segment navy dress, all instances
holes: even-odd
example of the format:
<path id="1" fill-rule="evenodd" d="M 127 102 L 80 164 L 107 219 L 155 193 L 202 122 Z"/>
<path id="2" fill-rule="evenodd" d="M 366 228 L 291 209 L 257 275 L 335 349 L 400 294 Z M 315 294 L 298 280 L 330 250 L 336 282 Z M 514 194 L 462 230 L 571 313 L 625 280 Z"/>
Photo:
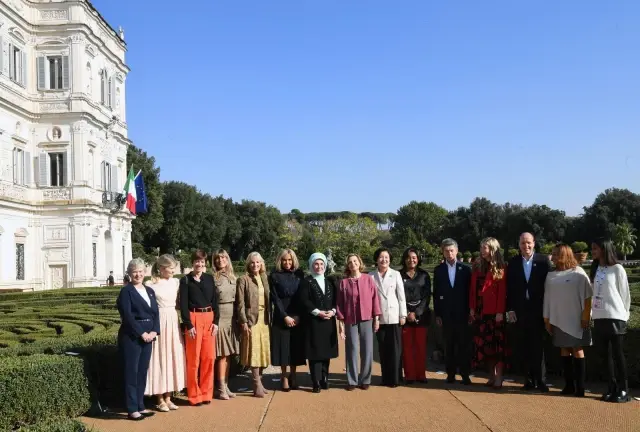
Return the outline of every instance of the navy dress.
<path id="1" fill-rule="evenodd" d="M 117 301 L 117 306 L 121 319 L 121 324 L 118 334 L 118 347 L 123 359 L 125 392 L 125 404 L 128 414 L 146 410 L 143 402 L 148 369 L 152 350 L 152 343 L 145 342 L 142 338 L 143 333 L 155 332 L 160 335 L 159 310 L 154 291 L 150 288 L 145 286 L 146 291 L 150 301 L 150 306 L 131 283 L 121 289 Z"/>
<path id="2" fill-rule="evenodd" d="M 275 366 L 300 366 L 306 364 L 305 349 L 305 333 L 301 323 L 291 328 L 287 326 L 284 320 L 286 316 L 292 317 L 296 316 L 301 317 L 301 313 L 295 298 L 304 275 L 302 271 L 298 270 L 294 272 L 284 270 L 282 271 L 275 271 L 269 276 L 270 298 L 273 310 L 270 338 L 271 358 L 271 364 Z"/>

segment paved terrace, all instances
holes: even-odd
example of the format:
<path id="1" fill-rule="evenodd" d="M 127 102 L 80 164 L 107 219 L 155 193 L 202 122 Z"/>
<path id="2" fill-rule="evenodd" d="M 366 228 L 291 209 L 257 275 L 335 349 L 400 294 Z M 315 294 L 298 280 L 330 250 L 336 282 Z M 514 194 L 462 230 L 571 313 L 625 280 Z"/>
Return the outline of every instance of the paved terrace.
<path id="1" fill-rule="evenodd" d="M 307 368 L 300 369 L 300 390 L 287 393 L 279 391 L 278 374 L 274 368 L 264 379 L 265 385 L 273 391 L 263 399 L 251 397 L 249 392 L 241 393 L 234 400 L 224 401 L 215 400 L 209 406 L 191 407 L 181 400 L 179 411 L 158 414 L 141 422 L 134 422 L 119 418 L 99 419 L 83 418 L 84 422 L 102 432 L 201 431 L 247 432 L 324 431 L 347 430 L 351 432 L 364 431 L 413 431 L 516 432 L 595 431 L 640 432 L 640 401 L 624 404 L 603 403 L 598 400 L 600 387 L 590 388 L 593 392 L 583 399 L 560 396 L 559 391 L 563 383 L 561 378 L 555 377 L 550 382 L 555 385 L 550 393 L 545 395 L 520 392 L 521 383 L 507 382 L 501 391 L 493 391 L 482 386 L 486 379 L 475 377 L 473 386 L 445 385 L 445 375 L 432 370 L 428 373 L 429 383 L 425 385 L 403 386 L 393 389 L 378 386 L 380 371 L 379 364 L 374 363 L 373 385 L 368 391 L 356 390 L 352 392 L 345 391 L 344 358 L 344 345 L 340 345 L 341 357 L 331 362 L 331 388 L 318 394 L 311 393 Z M 243 375 L 232 380 L 231 389 L 251 387 L 248 378 Z"/>

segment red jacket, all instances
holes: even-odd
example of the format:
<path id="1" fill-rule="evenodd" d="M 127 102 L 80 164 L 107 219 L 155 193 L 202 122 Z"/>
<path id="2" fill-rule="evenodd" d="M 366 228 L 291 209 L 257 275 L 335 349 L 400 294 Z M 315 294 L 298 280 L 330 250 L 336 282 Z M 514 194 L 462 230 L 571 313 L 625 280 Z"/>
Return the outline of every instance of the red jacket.
<path id="1" fill-rule="evenodd" d="M 483 299 L 483 304 L 482 315 L 493 315 L 499 313 L 505 314 L 506 310 L 506 274 L 507 270 L 505 267 L 503 277 L 499 280 L 494 280 L 492 272 L 488 270 L 481 292 Z M 477 304 L 477 279 L 481 274 L 479 269 L 474 269 L 471 278 L 469 293 L 469 308 L 475 311 Z"/>

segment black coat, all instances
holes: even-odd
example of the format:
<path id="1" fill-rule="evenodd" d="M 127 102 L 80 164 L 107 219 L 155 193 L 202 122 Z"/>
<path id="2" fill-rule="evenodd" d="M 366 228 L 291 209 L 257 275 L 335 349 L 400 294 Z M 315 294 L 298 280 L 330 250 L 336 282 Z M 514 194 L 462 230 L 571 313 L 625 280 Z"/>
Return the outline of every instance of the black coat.
<path id="1" fill-rule="evenodd" d="M 467 323 L 469 314 L 469 292 L 471 280 L 471 269 L 468 265 L 461 263 L 456 263 L 456 269 L 454 285 L 452 288 L 450 281 L 446 262 L 440 264 L 434 269 L 433 288 L 434 310 L 436 317 L 441 318 L 443 325 Z"/>
<path id="2" fill-rule="evenodd" d="M 546 278 L 550 268 L 550 263 L 547 256 L 539 253 L 535 253 L 532 258 L 533 259 L 530 277 L 528 283 L 525 276 L 522 256 L 518 255 L 510 260 L 508 264 L 507 279 L 507 311 L 514 311 L 518 320 L 526 316 L 541 319 L 543 314 L 544 290 Z M 526 301 L 526 293 L 528 289 L 530 298 Z"/>
<path id="3" fill-rule="evenodd" d="M 336 321 L 335 316 L 327 320 L 313 315 L 311 311 L 318 309 L 321 311 L 329 311 L 336 308 L 337 290 L 334 278 L 325 278 L 325 290 L 324 294 L 315 279 L 311 276 L 307 276 L 303 280 L 298 291 L 297 301 L 302 312 L 302 324 L 305 330 L 306 334 L 305 342 L 307 359 L 311 361 L 327 360 L 338 356 L 338 343 Z"/>

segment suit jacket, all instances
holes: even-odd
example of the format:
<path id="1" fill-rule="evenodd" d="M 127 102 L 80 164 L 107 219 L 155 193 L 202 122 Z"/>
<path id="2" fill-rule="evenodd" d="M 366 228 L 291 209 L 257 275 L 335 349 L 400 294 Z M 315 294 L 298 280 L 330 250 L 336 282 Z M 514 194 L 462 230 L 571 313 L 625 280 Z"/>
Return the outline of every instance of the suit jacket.
<path id="1" fill-rule="evenodd" d="M 128 335 L 133 339 L 137 339 L 141 338 L 142 334 L 148 331 L 155 331 L 158 335 L 160 334 L 159 311 L 158 305 L 154 290 L 144 285 L 150 300 L 149 306 L 132 284 L 128 284 L 121 289 L 117 299 L 117 306 L 121 319 L 121 325 L 118 333 Z M 152 326 L 150 330 L 148 325 L 149 321 L 143 321 L 149 319 Z"/>
<path id="2" fill-rule="evenodd" d="M 507 278 L 507 311 L 514 311 L 517 317 L 528 315 L 534 315 L 542 318 L 544 297 L 544 288 L 547 275 L 550 270 L 550 263 L 547 256 L 539 253 L 535 253 L 532 258 L 532 266 L 529 281 L 527 282 L 524 271 L 523 260 L 521 254 L 509 260 Z M 528 288 L 530 300 L 526 301 L 526 294 Z"/>
<path id="3" fill-rule="evenodd" d="M 434 269 L 433 288 L 434 314 L 437 318 L 441 318 L 443 325 L 454 324 L 467 324 L 469 313 L 469 290 L 471 278 L 471 267 L 462 263 L 456 263 L 456 272 L 453 286 L 451 286 L 448 270 L 447 263 L 443 262 Z"/>
<path id="4" fill-rule="evenodd" d="M 377 270 L 369 273 L 373 278 L 378 292 L 378 296 L 380 300 L 381 313 L 380 324 L 399 324 L 401 318 L 406 318 L 407 314 L 406 301 L 402 277 L 399 272 L 393 269 L 389 268 L 386 273 L 382 281 Z"/>
<path id="5" fill-rule="evenodd" d="M 239 324 L 248 323 L 250 327 L 257 323 L 259 312 L 259 296 L 258 298 L 259 289 L 255 276 L 244 275 L 237 280 L 236 308 Z M 260 273 L 259 277 L 261 278 L 262 283 L 264 290 L 264 306 L 265 324 L 270 324 L 271 320 L 269 297 L 269 289 L 268 276 L 264 273 Z"/>

